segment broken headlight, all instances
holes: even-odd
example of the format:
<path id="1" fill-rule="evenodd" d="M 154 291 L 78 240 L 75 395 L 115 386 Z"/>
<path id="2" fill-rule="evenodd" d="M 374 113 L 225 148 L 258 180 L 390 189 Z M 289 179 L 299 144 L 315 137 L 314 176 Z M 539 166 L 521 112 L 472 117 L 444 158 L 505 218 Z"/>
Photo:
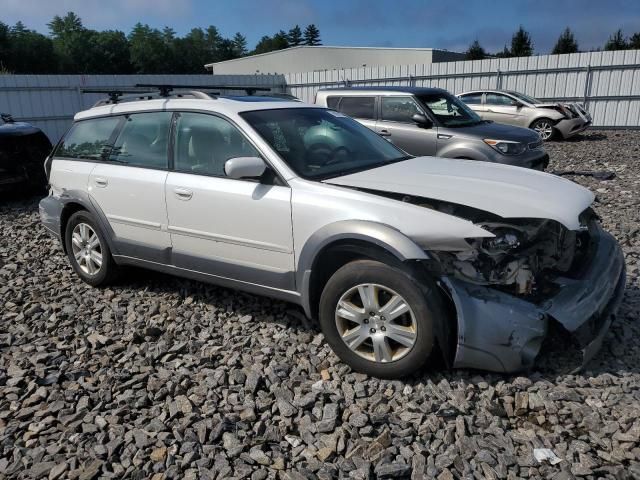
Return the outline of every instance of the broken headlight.
<path id="1" fill-rule="evenodd" d="M 485 143 L 501 153 L 505 155 L 517 155 L 521 154 L 526 151 L 527 147 L 526 144 L 514 141 L 502 140 L 488 139 L 484 139 Z"/>

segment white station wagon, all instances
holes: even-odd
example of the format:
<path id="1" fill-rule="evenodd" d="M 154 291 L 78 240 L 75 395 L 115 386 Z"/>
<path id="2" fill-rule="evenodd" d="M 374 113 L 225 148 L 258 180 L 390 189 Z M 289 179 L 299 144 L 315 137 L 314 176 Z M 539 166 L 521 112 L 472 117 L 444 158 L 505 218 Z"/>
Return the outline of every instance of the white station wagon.
<path id="1" fill-rule="evenodd" d="M 39 204 L 43 224 L 60 239 L 77 275 L 94 287 L 109 283 L 122 265 L 134 265 L 299 303 L 310 318 L 317 319 L 326 339 L 338 356 L 356 370 L 391 379 L 415 372 L 437 353 L 451 366 L 506 372 L 531 367 L 551 324 L 556 324 L 575 335 L 589 360 L 598 349 L 624 291 L 625 275 L 622 253 L 615 240 L 601 229 L 590 206 L 595 196 L 586 189 L 560 177 L 517 167 L 481 162 L 410 156 L 346 115 L 303 103 L 263 97 L 211 97 L 199 91 L 176 93 L 165 87 L 161 94 L 140 100 L 112 95 L 111 99 L 75 116 L 75 122 L 46 163 L 51 193 Z"/>

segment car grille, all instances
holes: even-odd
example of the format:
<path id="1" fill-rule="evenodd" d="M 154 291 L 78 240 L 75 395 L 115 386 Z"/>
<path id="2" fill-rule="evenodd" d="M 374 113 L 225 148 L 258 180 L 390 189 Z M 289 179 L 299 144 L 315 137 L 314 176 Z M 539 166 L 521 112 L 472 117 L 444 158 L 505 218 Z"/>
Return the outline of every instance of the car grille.
<path id="1" fill-rule="evenodd" d="M 529 149 L 532 150 L 542 147 L 543 142 L 540 138 L 538 141 L 532 142 L 528 144 Z"/>

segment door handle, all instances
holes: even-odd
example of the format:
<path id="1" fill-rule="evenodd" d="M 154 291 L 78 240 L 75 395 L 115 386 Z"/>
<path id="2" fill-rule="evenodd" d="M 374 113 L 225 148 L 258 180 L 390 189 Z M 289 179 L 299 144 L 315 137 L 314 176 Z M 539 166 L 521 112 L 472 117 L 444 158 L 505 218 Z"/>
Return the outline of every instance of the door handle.
<path id="1" fill-rule="evenodd" d="M 452 138 L 452 135 L 444 134 L 438 134 L 437 137 L 439 139 L 448 139 Z"/>
<path id="2" fill-rule="evenodd" d="M 388 130 L 384 129 L 378 132 L 380 136 L 386 137 L 390 137 L 391 135 L 391 134 Z"/>
<path id="3" fill-rule="evenodd" d="M 107 179 L 100 177 L 95 177 L 94 180 L 94 182 L 97 187 L 104 188 L 108 185 L 108 183 Z"/>
<path id="4" fill-rule="evenodd" d="M 191 199 L 193 195 L 193 191 L 183 188 L 176 188 L 175 187 L 174 192 L 177 198 L 181 200 L 187 201 Z"/>

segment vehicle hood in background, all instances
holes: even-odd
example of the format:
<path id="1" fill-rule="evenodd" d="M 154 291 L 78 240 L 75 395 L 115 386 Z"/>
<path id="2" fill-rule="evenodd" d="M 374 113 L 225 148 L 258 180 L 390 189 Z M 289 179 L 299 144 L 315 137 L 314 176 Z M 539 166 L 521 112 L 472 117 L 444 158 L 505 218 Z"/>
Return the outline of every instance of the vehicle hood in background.
<path id="1" fill-rule="evenodd" d="M 475 125 L 463 127 L 447 128 L 447 133 L 451 133 L 455 135 L 466 135 L 475 138 L 516 141 L 523 143 L 532 143 L 540 140 L 539 134 L 536 132 L 527 128 L 491 122 L 483 122 Z"/>
<path id="2" fill-rule="evenodd" d="M 594 200 L 594 194 L 584 187 L 558 176 L 523 168 L 478 161 L 445 159 L 433 157 L 419 157 L 353 174 L 325 180 L 328 184 L 404 194 L 454 203 L 486 211 L 505 218 L 540 218 L 556 220 L 568 228 L 574 230 L 580 227 L 579 216 Z"/>

